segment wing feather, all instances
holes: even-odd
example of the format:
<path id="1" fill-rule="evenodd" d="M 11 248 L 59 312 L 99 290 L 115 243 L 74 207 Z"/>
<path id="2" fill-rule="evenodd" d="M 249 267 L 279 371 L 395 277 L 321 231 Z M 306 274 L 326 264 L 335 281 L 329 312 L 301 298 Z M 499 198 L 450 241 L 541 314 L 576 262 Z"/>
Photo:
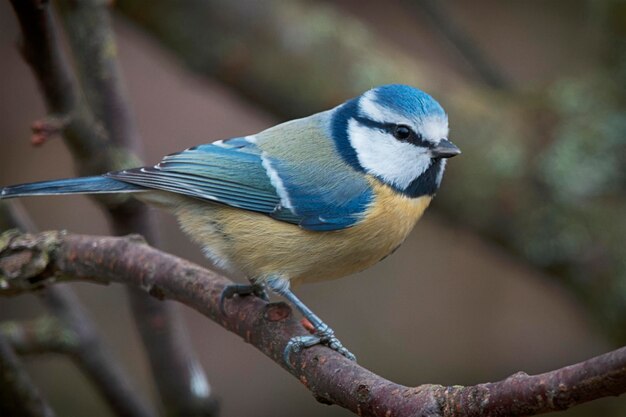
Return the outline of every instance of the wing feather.
<path id="1" fill-rule="evenodd" d="M 126 170 L 107 174 L 111 178 L 155 189 L 164 190 L 214 202 L 218 202 L 249 210 L 268 214 L 275 210 L 280 201 L 262 166 L 260 156 L 214 145 L 203 145 L 202 148 L 192 148 L 177 154 L 168 155 L 156 166 Z"/>
<path id="2" fill-rule="evenodd" d="M 304 168 L 278 157 L 272 157 L 252 140 L 248 138 L 235 138 L 225 141 L 197 146 L 165 157 L 156 166 L 132 169 L 108 173 L 108 177 L 121 181 L 153 189 L 166 191 L 269 215 L 277 220 L 298 225 L 306 229 L 318 231 L 337 230 L 352 226 L 363 213 L 371 197 L 371 190 L 361 183 L 356 187 L 349 186 L 357 181 L 346 181 L 338 188 L 342 180 L 337 172 L 336 181 L 325 181 L 321 183 L 310 173 L 314 171 L 310 165 Z M 334 175 L 334 171 L 323 173 L 328 177 Z"/>

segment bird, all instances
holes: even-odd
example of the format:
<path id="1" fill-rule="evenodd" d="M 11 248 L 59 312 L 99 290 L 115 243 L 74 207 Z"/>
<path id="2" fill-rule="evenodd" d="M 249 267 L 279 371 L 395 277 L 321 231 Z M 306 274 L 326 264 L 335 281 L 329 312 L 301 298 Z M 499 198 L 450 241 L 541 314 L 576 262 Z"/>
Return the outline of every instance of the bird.
<path id="1" fill-rule="evenodd" d="M 283 357 L 288 364 L 291 354 L 321 343 L 352 360 L 356 359 L 335 335 L 334 331 L 294 294 L 293 289 L 300 284 L 339 278 L 368 268 L 386 257 L 399 247 L 422 215 L 441 185 L 447 159 L 460 154 L 461 150 L 448 139 L 448 117 L 442 106 L 432 97 L 418 88 L 401 84 L 389 84 L 373 88 L 329 110 L 279 124 L 258 133 L 200 145 L 166 156 L 156 165 L 109 172 L 103 175 L 46 181 L 2 187 L 0 199 L 41 195 L 129 193 L 140 200 L 163 208 L 175 214 L 183 231 L 202 247 L 204 254 L 217 266 L 229 271 L 241 271 L 250 283 L 229 285 L 223 290 L 221 304 L 236 296 L 256 295 L 268 300 L 266 290 L 286 298 L 313 326 L 309 335 L 292 337 L 284 346 Z"/>

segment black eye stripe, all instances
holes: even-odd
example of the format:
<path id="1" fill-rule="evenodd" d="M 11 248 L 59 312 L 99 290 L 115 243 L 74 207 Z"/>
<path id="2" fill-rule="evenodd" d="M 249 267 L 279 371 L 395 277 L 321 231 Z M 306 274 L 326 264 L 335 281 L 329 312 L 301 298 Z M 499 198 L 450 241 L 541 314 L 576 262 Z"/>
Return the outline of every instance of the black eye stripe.
<path id="1" fill-rule="evenodd" d="M 395 126 L 394 124 L 390 124 L 382 123 L 366 118 L 358 116 L 354 117 L 354 119 L 360 124 L 371 128 L 375 128 L 386 132 L 390 131 L 393 126 Z"/>
<path id="2" fill-rule="evenodd" d="M 418 146 L 429 148 L 433 148 L 435 145 L 432 143 L 423 139 L 419 134 L 409 127 L 405 125 L 401 125 L 390 123 L 383 123 L 379 122 L 363 117 L 359 116 L 355 116 L 354 119 L 360 124 L 364 126 L 380 130 L 384 132 L 392 134 L 397 140 L 414 144 Z M 398 127 L 405 127 L 409 129 L 411 133 L 406 139 L 399 139 L 394 133 Z"/>

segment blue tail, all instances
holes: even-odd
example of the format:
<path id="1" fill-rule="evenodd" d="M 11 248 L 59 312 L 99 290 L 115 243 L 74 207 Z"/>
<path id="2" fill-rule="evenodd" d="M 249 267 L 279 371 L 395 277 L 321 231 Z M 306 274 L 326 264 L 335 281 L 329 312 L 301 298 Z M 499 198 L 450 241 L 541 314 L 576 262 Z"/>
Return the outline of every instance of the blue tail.
<path id="1" fill-rule="evenodd" d="M 17 197 L 43 195 L 82 194 L 117 193 L 136 192 L 148 190 L 144 187 L 138 186 L 102 176 L 94 176 L 92 177 L 86 177 L 45 181 L 11 186 L 5 187 L 0 189 L 0 199 L 5 199 Z"/>

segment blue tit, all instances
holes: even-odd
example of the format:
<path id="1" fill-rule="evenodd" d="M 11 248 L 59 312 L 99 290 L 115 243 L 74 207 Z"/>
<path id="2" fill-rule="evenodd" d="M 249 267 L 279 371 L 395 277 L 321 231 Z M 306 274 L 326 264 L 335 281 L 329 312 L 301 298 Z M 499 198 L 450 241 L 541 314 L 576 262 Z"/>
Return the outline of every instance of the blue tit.
<path id="1" fill-rule="evenodd" d="M 205 255 L 222 268 L 242 271 L 251 284 L 236 284 L 224 289 L 223 302 L 234 295 L 263 294 L 266 288 L 284 297 L 296 307 L 313 326 L 311 335 L 292 338 L 284 349 L 287 363 L 291 352 L 321 343 L 354 360 L 352 355 L 335 336 L 333 330 L 297 298 L 291 290 L 297 284 L 338 278 L 368 268 L 387 256 L 403 242 L 433 198 L 441 183 L 447 159 L 459 154 L 460 150 L 448 140 L 448 120 L 444 109 L 430 95 L 410 86 L 394 84 L 377 87 L 330 110 L 280 124 L 256 134 L 197 146 L 165 157 L 157 165 L 107 173 L 101 176 L 47 181 L 1 188 L 0 198 L 64 194 L 131 193 L 140 200 L 166 208 L 176 216 L 183 230 L 202 246 Z"/>

